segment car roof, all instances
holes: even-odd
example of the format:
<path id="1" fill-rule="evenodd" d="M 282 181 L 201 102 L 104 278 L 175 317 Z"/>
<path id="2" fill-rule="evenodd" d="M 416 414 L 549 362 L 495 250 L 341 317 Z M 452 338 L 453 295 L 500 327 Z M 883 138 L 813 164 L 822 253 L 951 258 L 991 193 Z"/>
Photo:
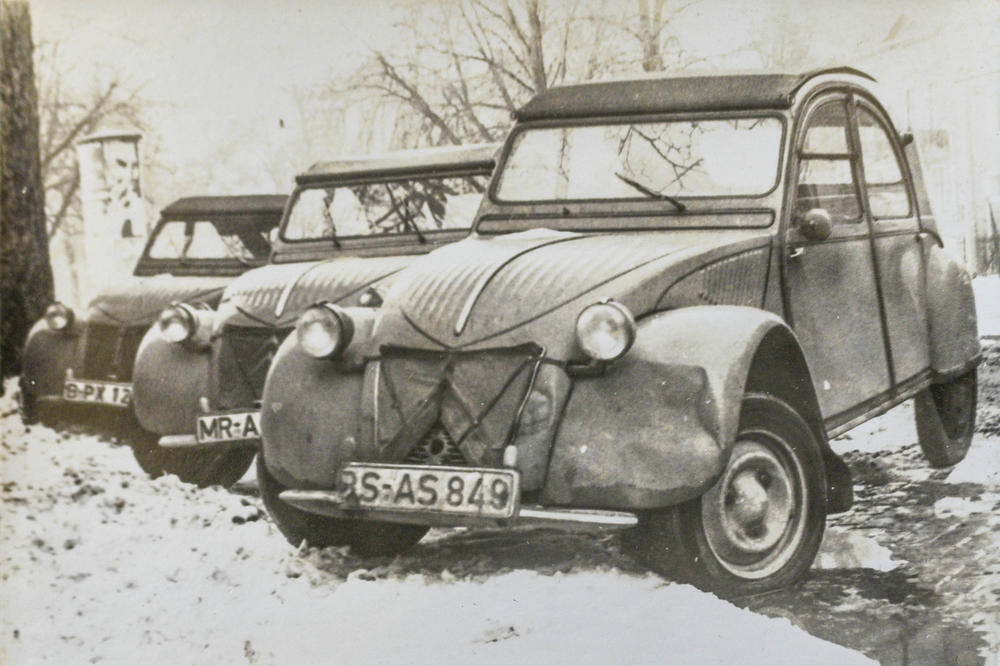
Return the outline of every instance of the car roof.
<path id="1" fill-rule="evenodd" d="M 476 170 L 491 171 L 495 166 L 495 157 L 502 144 L 484 143 L 419 149 L 393 152 L 379 155 L 366 155 L 319 162 L 295 179 L 298 183 L 386 176 L 405 176 L 426 174 L 430 172 L 443 172 Z"/>
<path id="2" fill-rule="evenodd" d="M 221 216 L 274 214 L 280 216 L 287 201 L 287 195 L 239 195 L 237 196 L 198 196 L 184 197 L 176 200 L 161 210 L 161 216 L 165 218 L 183 218 L 199 215 L 208 217 Z"/>
<path id="3" fill-rule="evenodd" d="M 515 113 L 518 121 L 677 112 L 782 109 L 791 107 L 795 92 L 814 77 L 832 74 L 844 75 L 846 81 L 856 76 L 874 82 L 870 75 L 850 67 L 835 67 L 794 74 L 772 72 L 705 74 L 585 83 L 554 87 L 535 96 Z"/>

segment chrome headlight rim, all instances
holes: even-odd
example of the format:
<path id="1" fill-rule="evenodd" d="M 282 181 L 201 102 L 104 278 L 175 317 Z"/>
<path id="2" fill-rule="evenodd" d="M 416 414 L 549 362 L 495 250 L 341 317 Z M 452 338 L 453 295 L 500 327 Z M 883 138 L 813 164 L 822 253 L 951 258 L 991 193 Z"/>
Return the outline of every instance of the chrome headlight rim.
<path id="1" fill-rule="evenodd" d="M 594 361 L 609 362 L 623 357 L 631 348 L 635 341 L 637 328 L 634 316 L 626 306 L 611 299 L 605 299 L 584 308 L 577 317 L 575 325 L 576 340 L 581 350 Z M 595 324 L 610 324 L 610 331 L 606 325 L 603 331 L 595 328 Z M 604 334 L 603 341 L 597 336 Z"/>
<path id="2" fill-rule="evenodd" d="M 57 301 L 48 306 L 43 316 L 47 325 L 51 330 L 63 332 L 71 328 L 75 318 L 74 311 L 69 306 Z"/>
<path id="3" fill-rule="evenodd" d="M 161 312 L 157 321 L 157 328 L 161 337 L 168 342 L 175 344 L 182 344 L 193 340 L 198 330 L 199 320 L 197 313 L 193 307 L 185 303 L 179 303 L 175 302 Z"/>
<path id="4" fill-rule="evenodd" d="M 323 301 L 306 308 L 296 323 L 296 332 L 297 344 L 304 353 L 316 359 L 332 359 L 338 357 L 347 349 L 354 335 L 354 322 L 345 310 L 328 301 Z"/>

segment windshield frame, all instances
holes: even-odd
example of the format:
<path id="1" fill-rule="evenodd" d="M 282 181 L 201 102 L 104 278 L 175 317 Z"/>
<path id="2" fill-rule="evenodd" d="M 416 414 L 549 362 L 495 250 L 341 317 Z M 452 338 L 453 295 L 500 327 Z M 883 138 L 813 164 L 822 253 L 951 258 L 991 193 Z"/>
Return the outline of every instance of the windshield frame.
<path id="1" fill-rule="evenodd" d="M 320 246 L 336 251 L 354 247 L 381 247 L 405 245 L 422 245 L 421 236 L 428 240 L 458 234 L 462 237 L 469 235 L 475 226 L 482 200 L 467 227 L 444 229 L 420 229 L 419 233 L 409 229 L 403 232 L 386 234 L 337 235 L 312 238 L 288 238 L 285 234 L 295 205 L 304 191 L 327 187 L 339 188 L 361 185 L 375 185 L 420 180 L 438 180 L 479 177 L 483 180 L 483 192 L 481 197 L 485 197 L 491 185 L 491 172 L 476 168 L 463 168 L 411 173 L 388 173 L 380 175 L 351 178 L 318 178 L 299 181 L 291 194 L 281 221 L 272 253 L 279 254 L 283 248 L 287 251 L 297 247 Z"/>
<path id="2" fill-rule="evenodd" d="M 773 195 L 781 184 L 788 133 L 788 115 L 778 110 L 755 110 L 743 111 L 667 113 L 630 116 L 607 116 L 533 121 L 516 124 L 506 139 L 487 193 L 490 204 L 502 208 L 532 206 L 551 206 L 599 204 L 632 204 L 651 201 L 664 204 L 658 197 L 644 196 L 637 192 L 635 197 L 557 199 L 530 199 L 507 200 L 499 197 L 498 190 L 515 143 L 520 135 L 527 131 L 539 129 L 554 129 L 570 127 L 585 127 L 693 120 L 724 120 L 758 118 L 773 118 L 779 121 L 781 129 L 778 146 L 775 173 L 771 186 L 767 191 L 758 194 L 724 195 L 692 195 L 674 194 L 670 196 L 684 202 L 744 202 L 764 199 Z M 673 214 L 684 215 L 684 211 L 674 210 Z"/>
<path id="3" fill-rule="evenodd" d="M 176 215 L 160 216 L 145 242 L 133 271 L 134 276 L 147 276 L 165 273 L 180 275 L 238 275 L 247 270 L 268 264 L 274 252 L 273 241 L 266 255 L 245 260 L 234 257 L 194 258 L 164 257 L 152 257 L 149 252 L 165 226 L 172 223 L 203 222 L 212 222 L 213 217 L 222 217 L 237 218 L 243 216 L 259 218 L 263 220 L 268 216 L 255 212 L 247 213 L 228 213 L 224 216 L 208 215 Z M 269 228 L 276 229 L 282 216 L 273 215 L 278 221 Z M 258 226 L 263 229 L 268 227 L 268 223 L 261 221 Z"/>

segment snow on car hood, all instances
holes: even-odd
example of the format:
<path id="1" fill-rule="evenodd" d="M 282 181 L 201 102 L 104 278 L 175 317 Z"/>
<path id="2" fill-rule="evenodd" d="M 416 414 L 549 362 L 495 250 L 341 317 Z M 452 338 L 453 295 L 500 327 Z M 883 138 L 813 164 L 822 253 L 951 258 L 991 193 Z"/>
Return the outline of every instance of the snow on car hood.
<path id="1" fill-rule="evenodd" d="M 392 276 L 415 259 L 412 255 L 376 257 L 339 257 L 317 262 L 269 265 L 249 271 L 233 281 L 223 294 L 222 305 L 224 312 L 221 318 L 238 325 L 254 325 L 283 326 L 292 324 L 304 308 L 321 300 L 351 304 L 350 299 L 359 295 L 366 288 Z"/>
<path id="2" fill-rule="evenodd" d="M 89 304 L 89 319 L 94 320 L 105 320 L 109 323 L 128 325 L 151 324 L 164 308 L 177 301 L 214 304 L 232 278 L 215 276 L 205 277 L 185 276 L 181 277 L 164 274 L 146 278 L 133 278 L 123 284 L 103 290 Z"/>
<path id="3" fill-rule="evenodd" d="M 639 315 L 653 307 L 663 292 L 683 271 L 704 262 L 708 256 L 723 255 L 761 244 L 764 233 L 757 231 L 705 232 L 574 233 L 537 229 L 526 232 L 491 237 L 475 236 L 432 253 L 399 275 L 387 299 L 378 328 L 379 344 L 414 345 L 418 336 L 446 347 L 465 347 L 525 325 L 557 310 L 585 294 L 597 290 L 595 298 L 613 297 L 627 303 Z M 650 296 L 639 303 L 632 303 L 635 290 L 642 288 Z"/>

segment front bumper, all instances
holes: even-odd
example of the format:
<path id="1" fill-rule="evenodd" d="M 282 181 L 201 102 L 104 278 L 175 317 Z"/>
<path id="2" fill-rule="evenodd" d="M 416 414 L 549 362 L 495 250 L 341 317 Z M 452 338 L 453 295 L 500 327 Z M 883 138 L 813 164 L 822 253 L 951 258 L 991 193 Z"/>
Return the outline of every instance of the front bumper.
<path id="1" fill-rule="evenodd" d="M 328 517 L 399 523 L 405 523 L 441 527 L 502 527 L 525 526 L 545 527 L 575 531 L 596 531 L 619 530 L 635 527 L 639 521 L 637 515 L 633 512 L 546 507 L 537 505 L 518 505 L 512 518 L 491 518 L 416 510 L 396 511 L 388 509 L 367 507 L 361 508 L 337 491 L 325 490 L 285 490 L 278 496 L 282 501 L 303 511 Z"/>

